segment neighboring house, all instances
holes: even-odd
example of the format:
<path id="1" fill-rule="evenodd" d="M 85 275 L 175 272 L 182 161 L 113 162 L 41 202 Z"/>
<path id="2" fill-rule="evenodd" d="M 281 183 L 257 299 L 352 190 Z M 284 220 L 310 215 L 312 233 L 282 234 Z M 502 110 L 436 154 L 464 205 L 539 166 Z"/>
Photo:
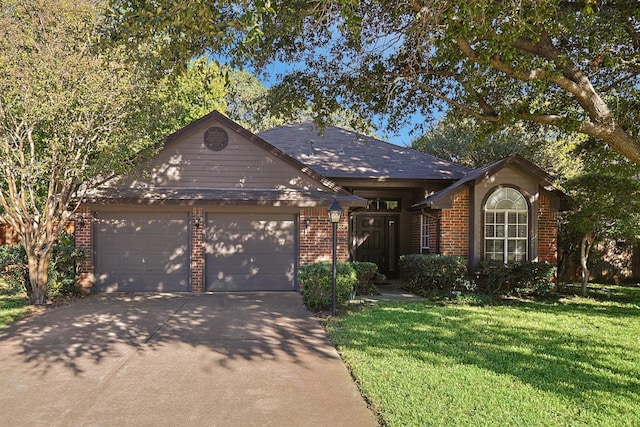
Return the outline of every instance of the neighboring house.
<path id="1" fill-rule="evenodd" d="M 439 253 L 466 257 L 471 267 L 482 258 L 556 261 L 557 212 L 565 196 L 552 187 L 550 177 L 531 163 L 515 155 L 473 171 L 416 151 L 329 126 L 320 137 L 311 122 L 279 127 L 256 136 L 215 111 L 168 137 L 158 153 L 128 177 L 115 177 L 88 195 L 78 212 L 75 244 L 93 253 L 81 267 L 83 284 L 98 292 L 121 291 L 155 291 L 296 290 L 298 266 L 331 258 L 331 228 L 326 209 L 336 199 L 345 210 L 338 228 L 338 258 L 344 260 L 351 259 L 376 262 L 383 273 L 396 278 L 399 255 L 411 253 Z"/>

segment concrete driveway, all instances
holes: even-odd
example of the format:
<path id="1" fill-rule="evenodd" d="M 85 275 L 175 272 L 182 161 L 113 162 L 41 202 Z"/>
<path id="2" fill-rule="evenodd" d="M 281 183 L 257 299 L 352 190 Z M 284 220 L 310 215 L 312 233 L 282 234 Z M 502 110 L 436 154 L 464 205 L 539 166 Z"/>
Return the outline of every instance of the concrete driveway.
<path id="1" fill-rule="evenodd" d="M 233 293 L 229 294 L 96 295 L 28 318 L 0 331 L 0 423 L 4 426 L 346 426 L 354 427 L 378 425 L 320 325 L 303 306 L 298 293 Z"/>

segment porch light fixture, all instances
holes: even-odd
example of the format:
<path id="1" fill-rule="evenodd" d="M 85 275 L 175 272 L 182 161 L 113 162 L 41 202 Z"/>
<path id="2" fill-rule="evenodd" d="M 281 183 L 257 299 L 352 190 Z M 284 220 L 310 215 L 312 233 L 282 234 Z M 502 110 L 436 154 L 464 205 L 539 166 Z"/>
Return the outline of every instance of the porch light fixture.
<path id="1" fill-rule="evenodd" d="M 339 205 L 336 199 L 335 198 L 330 206 L 329 205 L 328 212 L 330 221 L 335 224 L 339 222 L 343 211 L 342 207 Z"/>
<path id="2" fill-rule="evenodd" d="M 75 225 L 79 228 L 83 227 L 84 225 L 84 217 L 82 214 L 78 213 L 75 216 Z"/>
<path id="3" fill-rule="evenodd" d="M 330 206 L 329 205 L 328 212 L 329 218 L 332 224 L 333 234 L 332 245 L 333 249 L 332 256 L 332 308 L 331 315 L 335 318 L 336 312 L 336 307 L 337 303 L 336 292 L 337 268 L 337 226 L 340 220 L 343 210 L 335 198 Z"/>
<path id="4" fill-rule="evenodd" d="M 193 218 L 193 225 L 195 228 L 199 228 L 201 225 L 201 217 L 197 215 L 194 215 Z"/>

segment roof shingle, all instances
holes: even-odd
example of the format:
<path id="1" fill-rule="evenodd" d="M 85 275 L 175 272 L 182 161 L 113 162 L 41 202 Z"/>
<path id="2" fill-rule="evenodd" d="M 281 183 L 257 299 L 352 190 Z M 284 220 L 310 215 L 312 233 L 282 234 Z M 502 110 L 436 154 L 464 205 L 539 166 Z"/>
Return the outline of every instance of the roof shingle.
<path id="1" fill-rule="evenodd" d="M 348 130 L 336 127 L 326 127 L 322 136 L 311 121 L 281 126 L 258 134 L 258 136 L 311 168 L 316 172 L 329 178 L 417 179 L 432 180 L 456 180 L 461 178 L 468 172 L 467 168 L 406 147 L 402 147 L 370 137 L 364 136 Z"/>

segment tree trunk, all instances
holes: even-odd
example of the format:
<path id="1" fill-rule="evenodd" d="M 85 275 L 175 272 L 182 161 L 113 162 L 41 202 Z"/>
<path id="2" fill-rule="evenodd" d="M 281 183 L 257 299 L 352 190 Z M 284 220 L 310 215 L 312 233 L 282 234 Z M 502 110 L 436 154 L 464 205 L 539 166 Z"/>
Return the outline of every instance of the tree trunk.
<path id="1" fill-rule="evenodd" d="M 31 287 L 31 291 L 29 295 L 32 304 L 37 305 L 41 305 L 45 304 L 47 297 L 48 271 L 51 255 L 51 251 L 41 252 L 31 250 L 27 250 L 27 261 L 29 273 L 29 279 Z"/>
<path id="2" fill-rule="evenodd" d="M 587 264 L 589 252 L 590 252 L 591 244 L 589 236 L 585 236 L 581 239 L 580 252 L 580 263 L 582 279 L 582 295 L 587 297 L 587 287 L 589 280 L 589 272 Z"/>

